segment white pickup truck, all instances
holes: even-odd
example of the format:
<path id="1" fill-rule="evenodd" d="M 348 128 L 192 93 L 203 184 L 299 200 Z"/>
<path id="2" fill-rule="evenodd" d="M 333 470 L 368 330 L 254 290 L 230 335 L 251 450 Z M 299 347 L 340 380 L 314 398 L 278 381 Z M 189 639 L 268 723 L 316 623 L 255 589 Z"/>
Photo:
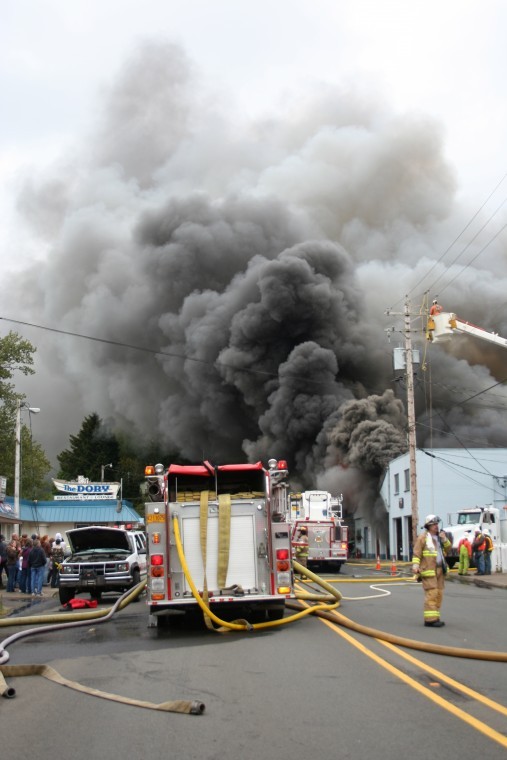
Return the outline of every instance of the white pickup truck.
<path id="1" fill-rule="evenodd" d="M 77 593 L 84 591 L 89 592 L 92 598 L 99 600 L 103 592 L 112 591 L 122 592 L 137 585 L 141 580 L 146 578 L 147 567 L 146 552 L 146 538 L 143 532 L 102 526 L 90 526 L 66 531 L 71 553 L 60 566 L 59 590 L 60 603 L 65 604 L 74 598 Z"/>

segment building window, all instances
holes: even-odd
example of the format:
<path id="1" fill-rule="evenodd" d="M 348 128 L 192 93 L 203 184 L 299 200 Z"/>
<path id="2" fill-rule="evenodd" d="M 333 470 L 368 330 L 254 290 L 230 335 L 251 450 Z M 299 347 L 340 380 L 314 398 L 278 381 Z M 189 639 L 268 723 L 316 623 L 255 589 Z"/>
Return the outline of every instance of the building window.
<path id="1" fill-rule="evenodd" d="M 394 493 L 397 494 L 399 493 L 399 474 L 395 474 L 394 477 Z"/>
<path id="2" fill-rule="evenodd" d="M 408 469 L 404 471 L 405 491 L 409 491 L 410 489 L 410 474 L 409 469 Z"/>

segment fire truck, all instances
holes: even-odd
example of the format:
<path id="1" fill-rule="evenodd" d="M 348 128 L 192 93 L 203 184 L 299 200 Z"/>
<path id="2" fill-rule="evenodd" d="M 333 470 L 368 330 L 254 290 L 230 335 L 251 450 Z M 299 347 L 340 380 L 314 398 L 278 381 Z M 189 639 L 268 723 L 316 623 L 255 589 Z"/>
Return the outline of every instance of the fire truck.
<path id="1" fill-rule="evenodd" d="M 281 619 L 284 615 L 286 599 L 294 598 L 290 529 L 288 522 L 288 471 L 286 462 L 270 459 L 267 470 L 262 463 L 212 465 L 207 461 L 197 465 L 172 464 L 167 468 L 161 464 L 145 467 L 149 502 L 145 504 L 145 516 L 148 552 L 147 601 L 149 607 L 149 627 L 156 627 L 162 616 L 194 611 L 199 607 L 191 588 L 193 584 L 214 613 L 223 619 L 231 612 L 236 618 L 241 611 L 250 622 Z"/>
<path id="2" fill-rule="evenodd" d="M 297 542 L 300 527 L 305 526 L 307 530 L 309 555 L 308 556 L 308 565 L 315 564 L 327 565 L 339 572 L 346 561 L 348 556 L 348 527 L 343 522 L 343 496 L 334 497 L 328 492 L 316 490 L 311 490 L 298 493 L 290 494 L 290 513 L 291 537 L 293 544 Z"/>

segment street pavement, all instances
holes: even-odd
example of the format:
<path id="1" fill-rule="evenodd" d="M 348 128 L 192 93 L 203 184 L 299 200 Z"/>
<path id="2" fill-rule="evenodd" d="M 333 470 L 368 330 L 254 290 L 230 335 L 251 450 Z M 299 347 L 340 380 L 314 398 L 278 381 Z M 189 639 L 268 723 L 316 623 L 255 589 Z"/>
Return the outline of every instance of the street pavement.
<path id="1" fill-rule="evenodd" d="M 29 594 L 22 593 L 18 591 L 12 592 L 7 592 L 4 588 L 0 588 L 0 619 L 18 614 L 40 614 L 53 613 L 59 611 L 61 606 L 59 599 L 58 589 L 44 586 L 42 597 L 33 597 Z"/>
<path id="2" fill-rule="evenodd" d="M 18 592 L 6 592 L 4 588 L 0 588 L 0 619 L 20 614 L 27 615 L 34 614 L 38 615 L 47 614 L 63 611 L 59 600 L 58 589 L 44 586 L 42 597 L 36 597 Z M 507 573 L 494 573 L 489 576 L 477 576 L 474 570 L 468 576 L 459 576 L 456 570 L 451 570 L 446 577 L 447 582 L 459 583 L 476 586 L 482 588 L 495 588 L 507 590 Z M 352 561 L 345 566 L 351 569 L 355 563 Z"/>

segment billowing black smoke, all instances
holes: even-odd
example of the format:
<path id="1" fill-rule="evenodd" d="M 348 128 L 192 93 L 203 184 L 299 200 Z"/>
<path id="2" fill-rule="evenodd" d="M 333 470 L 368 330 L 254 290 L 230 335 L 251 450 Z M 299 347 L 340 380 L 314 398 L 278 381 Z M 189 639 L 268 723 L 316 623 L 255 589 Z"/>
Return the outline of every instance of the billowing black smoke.
<path id="1" fill-rule="evenodd" d="M 418 310 L 426 276 L 466 220 L 454 203 L 454 181 L 443 157 L 439 129 L 430 120 L 392 115 L 386 106 L 338 89 L 318 92 L 264 123 L 245 124 L 202 88 L 182 51 L 175 46 L 147 43 L 124 68 L 100 109 L 95 131 L 80 151 L 27 182 L 19 200 L 20 213 L 48 249 L 47 256 L 13 283 L 2 312 L 7 316 L 150 349 L 159 355 L 38 331 L 26 334 L 38 347 L 37 402 L 54 422 L 47 430 L 46 444 L 60 452 L 85 415 L 93 411 L 142 440 L 158 440 L 192 460 L 233 461 L 273 457 L 288 458 L 296 481 L 307 487 L 322 485 L 346 493 L 349 508 L 374 506 L 381 468 L 406 448 L 403 387 L 394 382 L 385 308 L 395 304 L 400 311 L 405 294 L 421 283 L 413 306 Z M 496 409 L 461 401 L 507 376 L 507 359 L 498 348 L 475 345 L 469 362 L 466 347 L 462 358 L 433 345 L 416 377 L 420 445 L 507 445 L 506 404 Z M 452 268 L 454 279 L 440 301 L 464 318 L 507 336 L 507 256 L 500 238 L 468 268 Z M 432 272 L 433 279 L 448 275 L 444 260 Z"/>

